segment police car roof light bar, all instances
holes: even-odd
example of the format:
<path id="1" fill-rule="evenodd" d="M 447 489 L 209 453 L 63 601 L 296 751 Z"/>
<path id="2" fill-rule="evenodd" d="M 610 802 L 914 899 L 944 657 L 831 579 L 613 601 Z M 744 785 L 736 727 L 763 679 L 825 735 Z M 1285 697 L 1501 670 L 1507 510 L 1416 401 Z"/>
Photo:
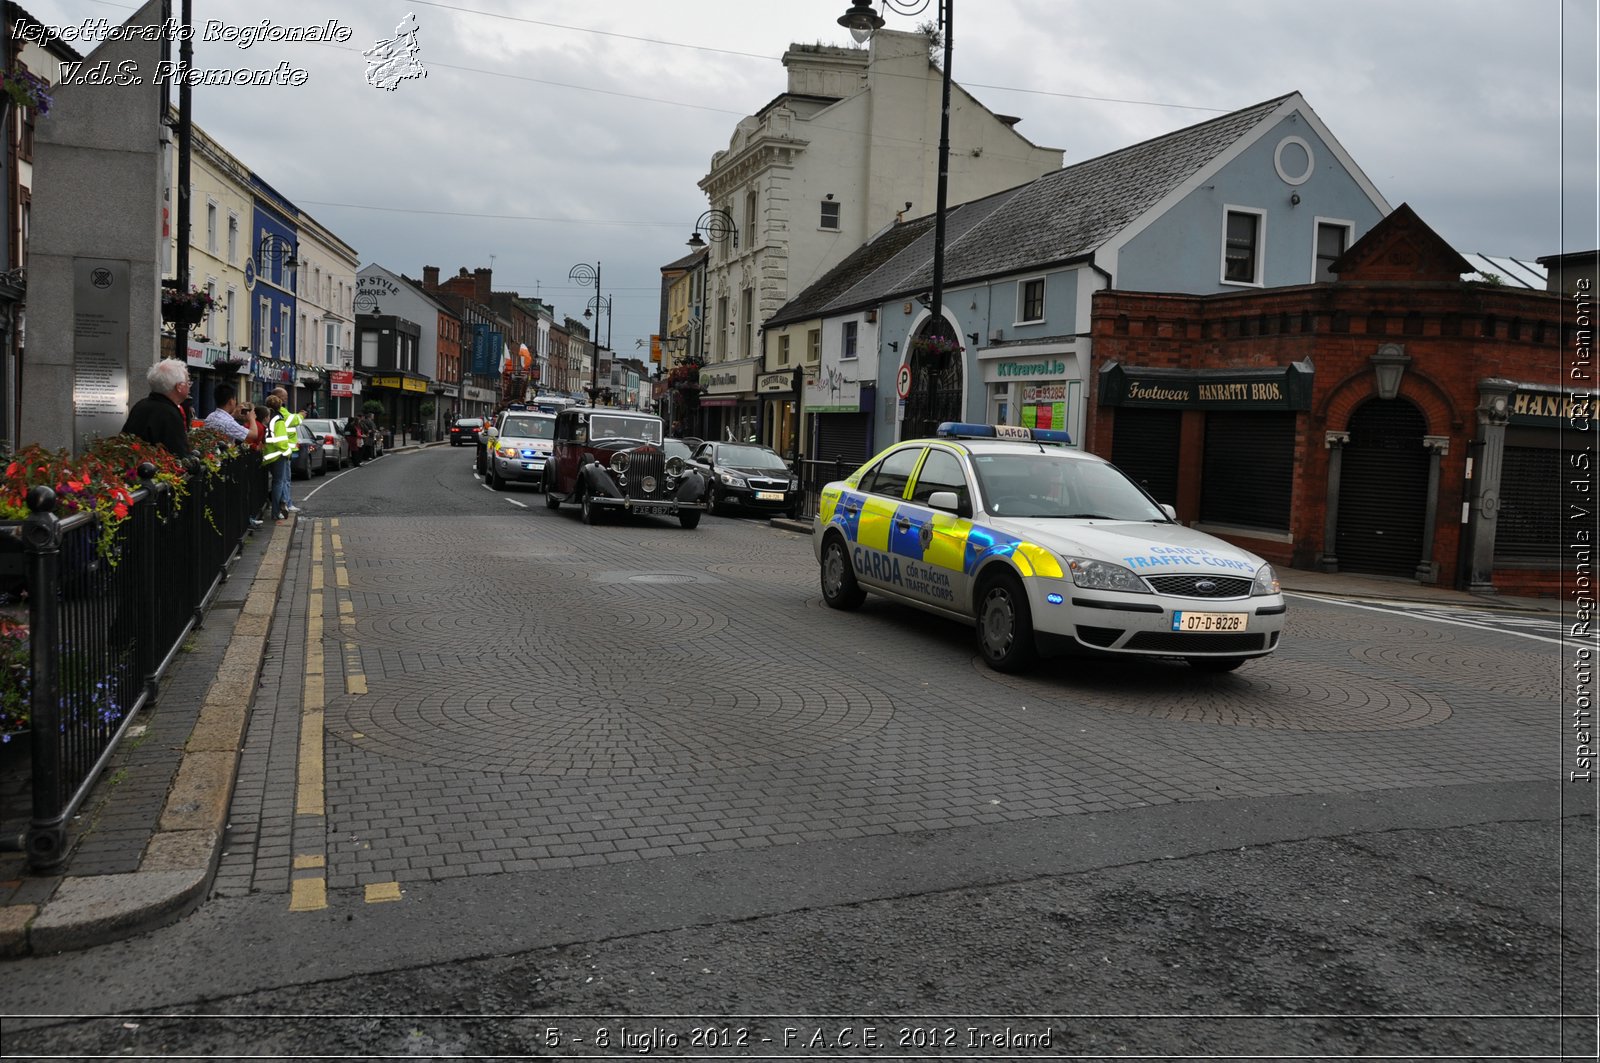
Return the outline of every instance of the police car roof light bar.
<path id="1" fill-rule="evenodd" d="M 942 438 L 971 438 L 975 439 L 994 438 L 1066 445 L 1071 445 L 1070 433 L 1065 430 L 1030 428 L 1020 426 L 983 424 L 959 422 L 943 422 L 936 429 L 936 436 Z"/>

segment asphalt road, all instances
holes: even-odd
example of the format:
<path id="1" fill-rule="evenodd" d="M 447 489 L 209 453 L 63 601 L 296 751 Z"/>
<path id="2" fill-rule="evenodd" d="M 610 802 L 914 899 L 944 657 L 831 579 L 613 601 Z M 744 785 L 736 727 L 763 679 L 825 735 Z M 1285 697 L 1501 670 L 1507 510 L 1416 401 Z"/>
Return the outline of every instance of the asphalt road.
<path id="1" fill-rule="evenodd" d="M 852 615 L 822 608 L 807 539 L 752 520 L 710 517 L 695 532 L 653 519 L 589 528 L 527 489 L 495 494 L 477 484 L 468 448 L 433 448 L 295 487 L 304 509 L 242 764 L 229 845 L 212 900 L 180 925 L 87 952 L 9 962 L 0 989 L 6 1056 L 761 1055 L 791 1057 L 1593 1057 L 1596 953 L 1594 789 L 1562 781 L 1570 752 L 1559 687 L 1560 648 L 1511 629 L 1422 612 L 1295 599 L 1281 651 L 1227 676 L 1198 676 L 1179 664 L 1058 664 L 1019 678 L 984 671 L 964 629 L 877 601 Z M 302 771 L 307 696 L 323 700 L 316 780 Z M 324 659 L 326 683 L 307 683 L 307 655 Z M 319 784 L 320 812 L 304 810 L 308 781 Z"/>

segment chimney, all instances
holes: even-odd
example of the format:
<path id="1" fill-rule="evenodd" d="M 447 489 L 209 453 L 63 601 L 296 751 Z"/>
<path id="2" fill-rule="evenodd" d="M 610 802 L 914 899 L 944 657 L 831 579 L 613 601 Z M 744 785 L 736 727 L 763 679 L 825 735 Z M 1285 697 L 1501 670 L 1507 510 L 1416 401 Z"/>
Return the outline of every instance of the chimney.
<path id="1" fill-rule="evenodd" d="M 481 267 L 475 269 L 473 273 L 475 284 L 475 299 L 480 303 L 486 305 L 490 304 L 492 268 L 485 268 Z"/>
<path id="2" fill-rule="evenodd" d="M 439 268 L 436 266 L 424 266 L 423 271 L 423 288 L 428 291 L 433 291 L 438 289 L 439 281 Z"/>

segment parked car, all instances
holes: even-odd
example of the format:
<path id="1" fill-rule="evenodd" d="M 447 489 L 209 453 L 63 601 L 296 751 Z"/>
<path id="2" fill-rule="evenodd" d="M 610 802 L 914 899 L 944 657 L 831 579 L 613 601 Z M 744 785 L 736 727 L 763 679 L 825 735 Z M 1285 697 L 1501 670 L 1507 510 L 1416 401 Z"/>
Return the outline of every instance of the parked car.
<path id="1" fill-rule="evenodd" d="M 728 442 L 706 442 L 695 453 L 695 458 L 709 469 L 711 476 L 711 490 L 708 507 L 713 512 L 736 508 L 756 511 L 777 512 L 793 518 L 798 516 L 802 498 L 800 482 L 783 458 L 770 448 L 760 444 Z"/>
<path id="2" fill-rule="evenodd" d="M 707 480 L 705 474 L 679 456 L 668 457 L 663 449 L 663 427 L 659 416 L 611 408 L 573 407 L 556 414 L 552 454 L 546 466 L 545 486 L 547 507 L 557 510 L 564 501 L 579 503 L 585 524 L 596 524 L 605 513 L 676 516 L 684 529 L 697 528 L 706 505 Z"/>
<path id="3" fill-rule="evenodd" d="M 315 433 L 303 422 L 297 426 L 296 446 L 289 459 L 291 463 L 291 479 L 308 479 L 326 474 L 327 469 L 327 460 L 321 437 Z"/>
<path id="4" fill-rule="evenodd" d="M 1285 604 L 1274 568 L 1254 553 L 1177 523 L 1171 506 L 1162 505 L 1111 462 L 1067 447 L 1065 431 L 948 423 L 940 426 L 936 438 L 904 441 L 885 450 L 849 477 L 823 487 L 812 529 L 824 602 L 834 609 L 855 609 L 870 592 L 975 626 L 980 655 L 996 671 L 1020 671 L 1041 652 L 1059 649 L 1089 655 L 1181 658 L 1198 671 L 1225 672 L 1276 649 L 1285 622 Z"/>
<path id="5" fill-rule="evenodd" d="M 342 433 L 343 423 L 337 420 L 317 418 L 304 421 L 305 426 L 321 439 L 325 455 L 326 466 L 333 469 L 342 469 L 352 464 L 348 441 Z"/>
<path id="6" fill-rule="evenodd" d="M 476 417 L 459 418 L 453 422 L 449 430 L 449 439 L 451 447 L 478 443 L 484 425 L 484 419 Z"/>
<path id="7" fill-rule="evenodd" d="M 517 411 L 502 417 L 486 439 L 487 464 L 486 481 L 490 489 L 499 490 L 511 483 L 524 482 L 542 488 L 546 466 L 553 444 L 555 415 L 532 411 Z"/>

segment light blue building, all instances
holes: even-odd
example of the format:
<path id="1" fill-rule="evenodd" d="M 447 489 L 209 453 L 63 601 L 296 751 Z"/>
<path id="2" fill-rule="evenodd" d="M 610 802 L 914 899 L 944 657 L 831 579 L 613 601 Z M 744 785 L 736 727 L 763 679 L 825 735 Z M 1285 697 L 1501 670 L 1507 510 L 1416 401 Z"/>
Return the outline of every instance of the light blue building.
<path id="1" fill-rule="evenodd" d="M 1389 204 L 1298 93 L 1292 93 L 1046 174 L 1030 183 L 948 209 L 943 307 L 937 315 L 927 304 L 932 272 L 932 218 L 919 218 L 888 227 L 768 320 L 764 335 L 767 372 L 806 365 L 804 453 L 822 459 L 863 457 L 897 439 L 926 434 L 944 419 L 1064 427 L 1081 439 L 1090 387 L 1092 295 L 1103 289 L 1203 294 L 1311 283 L 1330 278 L 1326 266 L 1391 210 Z"/>

